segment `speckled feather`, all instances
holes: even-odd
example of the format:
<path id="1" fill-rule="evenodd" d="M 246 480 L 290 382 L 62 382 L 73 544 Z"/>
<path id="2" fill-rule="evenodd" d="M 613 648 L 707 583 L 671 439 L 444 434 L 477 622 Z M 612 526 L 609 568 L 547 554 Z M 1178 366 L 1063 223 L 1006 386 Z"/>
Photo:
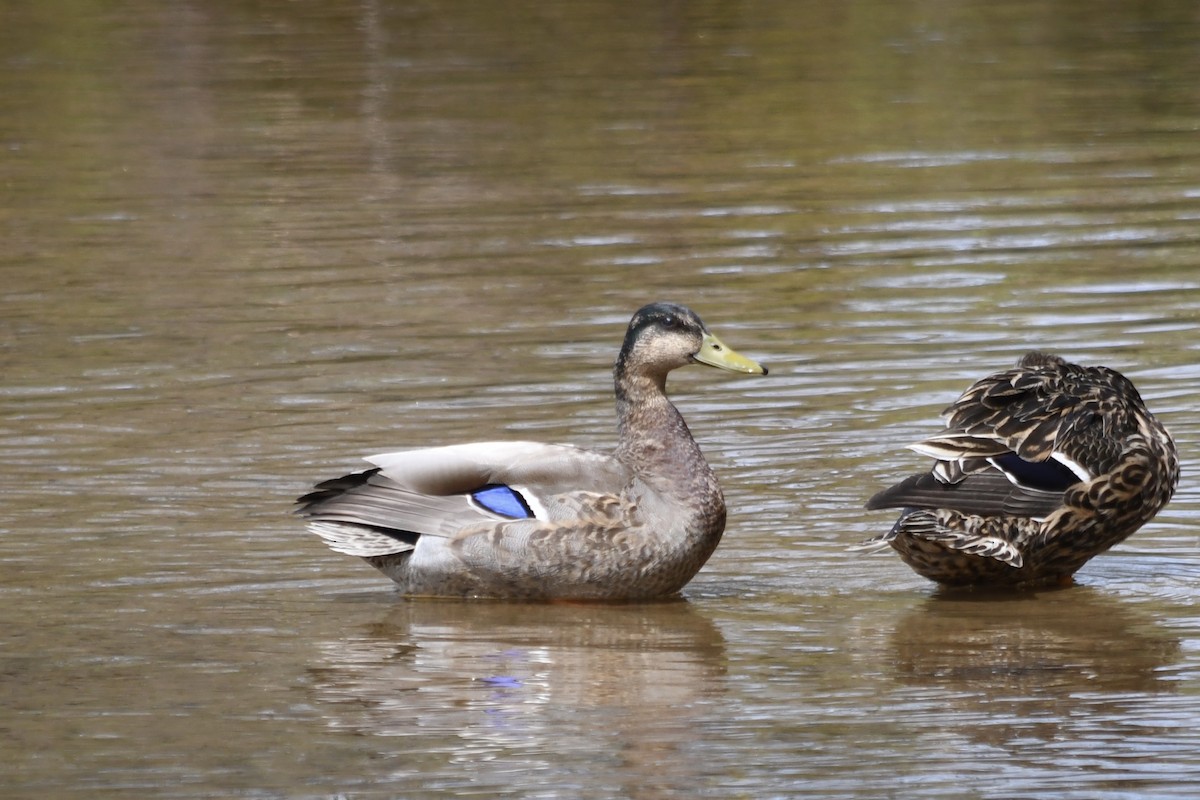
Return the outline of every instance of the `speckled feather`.
<path id="1" fill-rule="evenodd" d="M 872 497 L 866 508 L 903 508 L 900 518 L 889 531 L 863 543 L 862 547 L 891 545 L 918 574 L 947 585 L 1040 585 L 1066 582 L 1084 563 L 1128 537 L 1161 510 L 1172 497 L 1179 478 L 1179 462 L 1173 438 L 1145 406 L 1133 383 L 1112 369 L 1074 365 L 1056 356 L 1035 352 L 1027 355 L 1014 367 L 979 380 L 945 411 L 947 430 L 913 446 L 914 451 L 936 458 L 932 470 L 908 478 Z"/>

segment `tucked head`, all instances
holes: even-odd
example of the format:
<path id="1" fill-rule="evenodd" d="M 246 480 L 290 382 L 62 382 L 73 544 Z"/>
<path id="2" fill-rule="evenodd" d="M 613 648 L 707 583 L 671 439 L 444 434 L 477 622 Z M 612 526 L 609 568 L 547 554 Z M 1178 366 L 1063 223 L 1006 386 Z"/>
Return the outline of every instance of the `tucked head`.
<path id="1" fill-rule="evenodd" d="M 644 306 L 636 312 L 630 322 L 616 365 L 617 373 L 633 369 L 642 369 L 648 372 L 664 375 L 671 370 L 693 363 L 700 363 L 729 371 L 747 374 L 767 374 L 765 367 L 741 355 L 727 346 L 708 330 L 697 314 L 687 307 L 672 303 L 661 302 Z"/>

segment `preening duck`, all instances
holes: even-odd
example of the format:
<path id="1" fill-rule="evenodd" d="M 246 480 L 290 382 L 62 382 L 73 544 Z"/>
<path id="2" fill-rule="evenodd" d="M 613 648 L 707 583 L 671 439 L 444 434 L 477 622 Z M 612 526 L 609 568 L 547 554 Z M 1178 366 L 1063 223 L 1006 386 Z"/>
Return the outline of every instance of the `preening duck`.
<path id="1" fill-rule="evenodd" d="M 366 458 L 373 468 L 327 481 L 298 499 L 297 513 L 335 551 L 364 558 L 411 595 L 513 598 L 631 600 L 669 596 L 679 591 L 701 568 L 717 546 L 725 527 L 726 509 L 720 485 L 682 417 L 666 395 L 667 374 L 693 362 L 743 374 L 766 374 L 766 368 L 725 346 L 690 308 L 666 302 L 641 307 L 632 317 L 614 368 L 619 440 L 611 455 L 562 445 L 518 441 L 471 443 L 387 453 Z"/>
<path id="2" fill-rule="evenodd" d="M 891 530 L 864 542 L 862 548 L 890 545 L 910 567 L 926 578 L 948 585 L 1032 586 L 1070 583 L 1075 572 L 1093 557 L 1127 538 L 1168 504 L 1179 480 L 1179 461 L 1174 439 L 1144 404 L 1133 383 L 1113 369 L 1074 365 L 1055 355 L 1033 352 L 1020 359 L 1016 367 L 982 378 L 942 413 L 948 422 L 945 431 L 910 447 L 936 460 L 931 470 L 912 476 L 870 498 L 867 509 L 901 508 L 901 515 Z"/>

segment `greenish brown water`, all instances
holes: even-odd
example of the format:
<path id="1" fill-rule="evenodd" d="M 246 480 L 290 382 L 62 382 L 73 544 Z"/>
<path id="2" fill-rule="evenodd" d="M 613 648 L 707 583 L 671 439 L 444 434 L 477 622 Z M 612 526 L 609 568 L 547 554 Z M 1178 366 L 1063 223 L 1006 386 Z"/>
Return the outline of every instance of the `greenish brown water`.
<path id="1" fill-rule="evenodd" d="M 1200 780 L 1200 500 L 1197 494 L 1200 366 L 1200 16 L 1192 3 L 510 3 L 126 2 L 12 4 L 0 14 L 0 480 L 0 789 L 5 797 L 477 797 L 564 798 L 1193 797 Z M 691 304 L 729 345 L 772 366 L 769 378 L 744 380 L 693 369 L 673 376 L 672 392 L 723 481 L 732 512 L 724 543 L 677 603 L 608 607 L 401 601 L 366 564 L 329 552 L 287 515 L 294 495 L 378 451 L 499 436 L 605 446 L 614 440 L 609 367 L 631 312 L 657 298 Z M 1035 347 L 1124 370 L 1179 440 L 1185 478 L 1172 505 L 1142 532 L 1084 568 L 1074 589 L 1012 599 L 944 596 L 893 558 L 845 552 L 892 520 L 861 508 L 870 493 L 921 464 L 903 445 L 936 429 L 938 412 L 972 380 Z"/>

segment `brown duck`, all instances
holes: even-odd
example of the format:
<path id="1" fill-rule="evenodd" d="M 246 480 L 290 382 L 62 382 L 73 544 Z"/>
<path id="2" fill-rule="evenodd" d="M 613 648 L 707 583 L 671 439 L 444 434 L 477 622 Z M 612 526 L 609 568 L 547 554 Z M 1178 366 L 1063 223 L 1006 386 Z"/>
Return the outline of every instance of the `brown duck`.
<path id="1" fill-rule="evenodd" d="M 725 346 L 688 307 L 658 302 L 640 309 L 632 318 L 614 368 L 620 443 L 610 455 L 569 446 L 528 442 L 481 442 L 389 453 L 368 457 L 372 469 L 324 482 L 298 500 L 298 512 L 334 551 L 361 557 L 396 582 L 404 593 L 413 595 L 624 600 L 660 597 L 677 593 L 701 568 L 717 546 L 725 527 L 726 509 L 720 486 L 680 414 L 665 393 L 668 372 L 696 362 L 745 374 L 765 374 L 767 369 Z"/>
<path id="2" fill-rule="evenodd" d="M 867 509 L 901 508 L 901 515 L 891 530 L 862 543 L 861 548 L 890 545 L 910 567 L 926 578 L 947 585 L 1023 586 L 1069 584 L 1074 573 L 1094 556 L 1124 540 L 1156 515 L 1172 497 L 1179 479 L 1179 460 L 1172 436 L 1145 406 L 1134 385 L 1114 369 L 1074 365 L 1055 355 L 1033 352 L 1021 359 L 1016 367 L 980 379 L 946 410 L 946 430 L 910 447 L 936 460 L 932 470 L 912 476 L 870 498 Z"/>

